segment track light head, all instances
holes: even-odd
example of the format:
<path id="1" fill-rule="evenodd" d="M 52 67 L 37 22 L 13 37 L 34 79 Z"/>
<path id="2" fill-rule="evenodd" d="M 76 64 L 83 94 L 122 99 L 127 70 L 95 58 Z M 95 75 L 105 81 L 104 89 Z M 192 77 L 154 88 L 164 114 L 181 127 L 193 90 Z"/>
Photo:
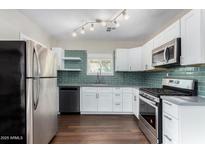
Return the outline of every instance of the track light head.
<path id="1" fill-rule="evenodd" d="M 80 34 L 85 34 L 85 28 L 83 26 L 80 32 L 82 33 Z"/>
<path id="2" fill-rule="evenodd" d="M 72 34 L 73 37 L 76 37 L 77 35 L 76 31 L 75 33 L 74 31 Z"/>
<path id="3" fill-rule="evenodd" d="M 126 11 L 126 10 L 122 12 L 124 19 L 127 20 L 130 18 Z"/>
<path id="4" fill-rule="evenodd" d="M 101 23 L 104 28 L 107 24 L 105 21 L 102 21 Z"/>
<path id="5" fill-rule="evenodd" d="M 120 26 L 119 21 L 118 23 L 115 19 L 114 23 L 116 28 Z"/>
<path id="6" fill-rule="evenodd" d="M 94 31 L 94 24 L 92 22 L 90 29 L 90 31 Z"/>

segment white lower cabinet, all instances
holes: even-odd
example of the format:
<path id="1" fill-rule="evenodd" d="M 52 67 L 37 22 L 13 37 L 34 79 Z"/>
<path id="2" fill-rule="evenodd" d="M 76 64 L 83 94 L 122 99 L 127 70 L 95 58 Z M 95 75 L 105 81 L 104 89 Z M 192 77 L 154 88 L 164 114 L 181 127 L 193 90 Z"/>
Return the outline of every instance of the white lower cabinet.
<path id="1" fill-rule="evenodd" d="M 86 87 L 88 88 L 82 88 L 81 91 L 81 101 L 82 99 L 83 103 L 81 103 L 81 111 L 90 111 L 92 112 L 97 111 L 98 107 L 97 91 L 97 88 L 92 88 Z"/>
<path id="2" fill-rule="evenodd" d="M 113 88 L 113 104 L 112 102 L 113 106 L 113 112 L 122 112 L 123 110 L 123 105 L 122 107 L 123 103 L 122 88 Z"/>
<path id="3" fill-rule="evenodd" d="M 94 113 L 117 113 L 115 114 L 122 113 L 128 113 L 132 114 L 133 112 L 133 103 L 138 97 L 136 93 L 136 88 L 131 88 L 111 87 L 82 87 L 81 90 L 81 113 L 87 113 L 85 114 Z M 135 109 L 137 109 L 139 105 L 135 105 Z M 135 102 L 138 103 L 140 102 Z"/>
<path id="4" fill-rule="evenodd" d="M 139 89 L 135 88 L 133 90 L 133 112 L 136 117 L 139 118 Z"/>
<path id="5" fill-rule="evenodd" d="M 132 112 L 133 108 L 133 97 L 132 88 L 124 88 L 123 91 L 123 112 Z"/>
<path id="6" fill-rule="evenodd" d="M 178 105 L 173 102 L 169 102 L 165 100 L 163 100 L 163 129 L 163 144 L 204 144 L 205 142 L 204 135 L 205 137 L 205 119 L 204 121 L 205 106 L 195 105 L 197 106 L 182 105 Z"/>
<path id="7" fill-rule="evenodd" d="M 97 93 L 98 97 L 98 111 L 101 112 L 112 112 L 112 88 L 99 88 L 98 91 L 98 95 Z"/>
<path id="8" fill-rule="evenodd" d="M 178 136 L 179 138 L 178 133 L 179 133 L 178 126 L 178 120 L 175 118 L 164 112 L 163 115 L 163 140 L 164 142 L 162 143 L 167 144 L 167 143 L 170 144 L 177 144 L 178 142 Z"/>

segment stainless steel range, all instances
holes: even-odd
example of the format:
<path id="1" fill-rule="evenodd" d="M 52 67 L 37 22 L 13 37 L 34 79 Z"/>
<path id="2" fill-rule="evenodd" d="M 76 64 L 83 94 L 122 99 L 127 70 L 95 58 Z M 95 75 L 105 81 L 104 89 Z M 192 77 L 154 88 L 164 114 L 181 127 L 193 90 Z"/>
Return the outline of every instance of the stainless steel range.
<path id="1" fill-rule="evenodd" d="M 141 88 L 140 91 L 140 95 L 139 100 L 140 104 L 139 111 L 139 126 L 140 128 L 151 143 L 162 143 L 162 101 L 160 97 L 163 96 L 192 96 L 197 95 L 197 85 L 195 80 L 185 79 L 168 78 L 164 78 L 162 81 L 162 88 Z"/>

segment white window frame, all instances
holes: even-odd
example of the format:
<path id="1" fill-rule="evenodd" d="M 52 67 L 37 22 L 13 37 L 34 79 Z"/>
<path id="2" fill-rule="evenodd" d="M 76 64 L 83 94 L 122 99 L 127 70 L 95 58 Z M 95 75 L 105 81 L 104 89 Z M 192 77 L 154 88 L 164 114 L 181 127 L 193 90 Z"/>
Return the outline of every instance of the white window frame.
<path id="1" fill-rule="evenodd" d="M 106 60 L 108 59 L 111 60 L 111 72 L 109 73 L 102 72 L 101 75 L 102 76 L 113 76 L 114 74 L 114 66 L 113 53 L 87 53 L 87 75 L 95 75 L 96 77 L 97 73 L 88 72 L 89 70 L 89 60 L 93 59 Z"/>

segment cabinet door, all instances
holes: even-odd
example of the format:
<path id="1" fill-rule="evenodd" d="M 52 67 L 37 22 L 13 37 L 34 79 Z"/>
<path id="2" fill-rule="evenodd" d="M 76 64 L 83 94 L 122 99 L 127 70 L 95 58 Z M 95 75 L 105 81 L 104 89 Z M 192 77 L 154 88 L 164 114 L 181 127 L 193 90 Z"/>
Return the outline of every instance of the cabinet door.
<path id="1" fill-rule="evenodd" d="M 201 50 L 200 27 L 200 10 L 192 10 L 192 11 L 185 15 L 181 20 L 181 47 L 182 51 L 181 60 L 181 64 L 184 65 L 196 64 L 201 62 Z"/>
<path id="2" fill-rule="evenodd" d="M 129 71 L 128 60 L 129 49 L 117 49 L 115 52 L 115 70 L 118 71 Z"/>
<path id="3" fill-rule="evenodd" d="M 147 43 L 143 45 L 142 50 L 142 55 L 141 53 L 142 59 L 141 66 L 143 70 L 147 70 L 148 66 L 147 51 L 148 53 L 147 48 Z"/>
<path id="4" fill-rule="evenodd" d="M 152 66 L 152 56 L 153 44 L 153 40 L 150 40 L 150 41 L 146 43 L 143 47 L 142 56 L 143 61 L 142 62 L 142 66 L 143 70 L 151 70 L 155 68 L 153 67 Z"/>
<path id="5" fill-rule="evenodd" d="M 138 48 L 133 48 L 129 50 L 129 58 L 128 56 L 129 63 L 128 61 L 129 65 L 129 70 L 132 71 L 140 71 L 142 70 L 141 59 L 141 54 L 142 50 L 141 52 L 141 47 L 136 47 Z"/>
<path id="6" fill-rule="evenodd" d="M 148 70 L 151 70 L 155 68 L 153 67 L 152 66 L 152 56 L 153 44 L 153 40 L 150 40 L 147 44 L 147 60 Z"/>
<path id="7" fill-rule="evenodd" d="M 112 95 L 113 95 L 112 92 L 112 88 L 99 88 L 98 93 L 98 111 L 101 112 L 112 112 L 112 100 L 113 102 Z"/>
<path id="8" fill-rule="evenodd" d="M 82 107 L 83 105 L 82 109 L 83 111 L 87 111 L 90 112 L 88 111 L 97 112 L 98 110 L 98 105 L 97 92 L 97 88 L 83 88 L 82 93 Z"/>
<path id="9" fill-rule="evenodd" d="M 162 117 L 163 121 L 163 143 L 166 144 L 179 144 L 179 121 L 173 117 L 168 114 L 167 114 L 163 112 L 163 119 Z"/>
<path id="10" fill-rule="evenodd" d="M 63 62 L 62 57 L 64 57 L 64 50 L 61 48 L 52 48 L 53 53 L 54 53 L 57 60 L 57 68 L 58 70 L 63 69 L 64 69 L 64 60 Z"/>
<path id="11" fill-rule="evenodd" d="M 154 48 L 155 48 L 159 47 L 165 43 L 165 37 L 164 32 L 161 32 L 161 33 L 157 35 L 154 39 Z"/>
<path id="12" fill-rule="evenodd" d="M 132 88 L 123 88 L 123 112 L 132 112 L 133 110 L 133 97 Z"/>
<path id="13" fill-rule="evenodd" d="M 133 91 L 133 112 L 136 117 L 139 118 L 139 90 L 134 88 Z"/>
<path id="14" fill-rule="evenodd" d="M 166 29 L 164 34 L 165 36 L 164 35 L 165 41 L 166 42 L 168 42 L 174 39 L 175 38 L 176 38 L 180 37 L 181 33 L 180 35 L 180 21 L 179 20 L 177 21 Z"/>
<path id="15" fill-rule="evenodd" d="M 122 92 L 122 88 L 113 88 L 113 112 L 122 112 L 122 108 L 123 106 L 122 101 L 123 103 L 122 97 L 123 99 Z"/>

